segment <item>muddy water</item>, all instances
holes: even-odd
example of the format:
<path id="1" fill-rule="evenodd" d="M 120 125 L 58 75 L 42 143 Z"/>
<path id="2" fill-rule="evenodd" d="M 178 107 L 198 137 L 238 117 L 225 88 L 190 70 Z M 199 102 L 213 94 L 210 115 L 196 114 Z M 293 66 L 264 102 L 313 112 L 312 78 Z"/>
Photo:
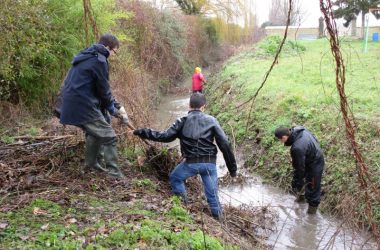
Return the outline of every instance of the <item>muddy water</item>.
<path id="1" fill-rule="evenodd" d="M 343 222 L 327 215 L 323 215 L 318 212 L 315 216 L 306 214 L 307 204 L 294 203 L 294 196 L 287 194 L 281 189 L 268 185 L 263 184 L 259 176 L 251 176 L 249 183 L 245 185 L 222 187 L 219 191 L 221 202 L 225 204 L 229 203 L 233 205 L 249 204 L 252 206 L 268 206 L 278 214 L 278 220 L 276 226 L 276 230 L 268 237 L 267 242 L 276 249 L 377 249 L 376 245 L 369 235 L 362 232 L 355 232 L 346 228 Z M 162 103 L 157 107 L 156 116 L 155 129 L 164 129 L 171 125 L 177 118 L 187 114 L 189 99 L 189 95 L 169 95 L 164 97 Z M 223 176 L 227 171 L 222 155 L 219 152 L 218 156 L 219 176 Z M 178 140 L 170 145 L 173 146 L 178 145 Z"/>

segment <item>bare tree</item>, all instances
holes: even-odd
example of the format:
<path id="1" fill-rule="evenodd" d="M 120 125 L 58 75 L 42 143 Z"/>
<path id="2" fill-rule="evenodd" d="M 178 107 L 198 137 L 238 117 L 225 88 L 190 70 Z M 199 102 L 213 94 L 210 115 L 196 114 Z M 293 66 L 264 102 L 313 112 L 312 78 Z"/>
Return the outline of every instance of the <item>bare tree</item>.
<path id="1" fill-rule="evenodd" d="M 289 1 L 287 0 L 272 0 L 269 16 L 268 24 L 266 25 L 278 26 L 282 26 L 286 24 L 288 11 L 289 7 Z M 290 25 L 299 25 L 302 21 L 303 18 L 305 14 L 301 7 L 301 1 L 299 0 L 294 0 L 292 5 L 292 9 L 290 19 Z"/>

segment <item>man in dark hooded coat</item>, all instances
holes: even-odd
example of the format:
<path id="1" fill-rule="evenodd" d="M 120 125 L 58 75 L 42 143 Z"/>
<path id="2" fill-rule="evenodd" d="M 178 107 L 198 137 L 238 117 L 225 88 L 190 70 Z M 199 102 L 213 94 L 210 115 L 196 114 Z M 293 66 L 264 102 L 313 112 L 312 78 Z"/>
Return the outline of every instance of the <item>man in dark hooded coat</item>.
<path id="1" fill-rule="evenodd" d="M 107 111 L 113 116 L 121 117 L 124 123 L 128 123 L 128 117 L 123 107 L 118 106 L 111 92 L 109 81 L 109 74 L 108 57 L 114 55 L 119 47 L 119 42 L 116 37 L 110 34 L 105 34 L 100 38 L 99 42 L 84 50 L 75 56 L 72 62 L 72 66 L 66 77 L 61 93 L 62 102 L 60 109 L 60 120 L 62 124 L 73 125 L 80 127 L 85 131 L 86 135 L 85 166 L 83 166 L 82 171 L 94 169 L 104 171 L 113 176 L 121 178 L 124 177 L 117 164 L 117 151 L 116 146 L 117 140 L 115 132 L 111 126 L 110 122 L 105 119 Z M 97 160 L 102 147 L 104 152 L 105 169 Z"/>
<path id="2" fill-rule="evenodd" d="M 292 159 L 292 163 L 294 170 L 293 174 L 292 189 L 298 196 L 296 201 L 300 202 L 306 198 L 309 205 L 307 213 L 311 214 L 315 214 L 320 203 L 321 187 L 321 180 L 325 162 L 324 161 L 324 156 L 318 141 L 312 133 L 302 126 L 295 126 L 297 127 L 290 128 L 280 127 L 275 130 L 275 136 L 284 143 L 285 146 L 291 146 L 290 151 Z M 303 189 L 306 192 L 303 194 Z"/>

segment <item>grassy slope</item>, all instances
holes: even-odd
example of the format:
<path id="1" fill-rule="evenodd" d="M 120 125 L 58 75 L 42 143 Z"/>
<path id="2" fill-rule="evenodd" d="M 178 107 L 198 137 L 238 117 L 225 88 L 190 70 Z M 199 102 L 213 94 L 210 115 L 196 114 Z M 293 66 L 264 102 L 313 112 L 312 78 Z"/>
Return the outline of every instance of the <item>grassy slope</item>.
<path id="1" fill-rule="evenodd" d="M 181 207 L 179 199 L 158 199 L 158 204 L 151 199 L 158 196 L 153 185 L 149 179 L 144 180 L 135 182 L 137 192 L 144 193 L 145 198 L 135 199 L 128 201 L 121 201 L 111 198 L 100 198 L 86 194 L 73 195 L 69 199 L 56 202 L 43 199 L 35 199 L 27 206 L 12 212 L 0 213 L 0 244 L 2 249 L 137 249 L 178 249 L 178 247 L 185 249 L 204 249 L 204 243 L 203 234 L 199 227 L 186 210 Z M 209 249 L 237 249 L 230 245 L 221 244 L 217 239 L 206 235 L 206 241 Z M 147 190 L 151 191 L 151 196 L 146 195 Z"/>
<path id="2" fill-rule="evenodd" d="M 258 50 L 246 51 L 236 56 L 226 63 L 220 72 L 211 79 L 208 91 L 210 108 L 211 113 L 217 116 L 221 124 L 240 142 L 245 137 L 252 140 L 245 140 L 244 144 L 251 168 L 260 173 L 275 184 L 288 187 L 291 176 L 291 167 L 288 149 L 274 140 L 273 131 L 277 126 L 303 124 L 317 136 L 325 152 L 327 165 L 323 181 L 323 198 L 322 207 L 329 210 L 336 208 L 335 212 L 348 216 L 354 213 L 356 222 L 367 224 L 364 212 L 363 194 L 358 186 L 354 161 L 349 152 L 348 142 L 345 138 L 344 126 L 339 109 L 339 102 L 335 85 L 334 63 L 327 39 L 297 42 L 306 47 L 306 51 L 300 55 L 295 53 L 282 55 L 254 104 L 247 134 L 245 132 L 249 104 L 238 110 L 235 105 L 241 103 L 254 93 L 260 84 L 273 59 L 269 57 L 258 56 Z M 376 126 L 380 126 L 380 59 L 380 44 L 370 44 L 369 54 L 361 53 L 362 44 L 358 41 L 346 41 L 342 47 L 347 67 L 347 76 L 346 93 L 352 106 L 358 126 L 360 146 L 371 169 L 371 175 L 378 188 L 380 188 L 380 141 Z M 376 204 L 373 210 L 377 221 L 380 222 L 380 205 Z"/>
<path id="3" fill-rule="evenodd" d="M 172 196 L 168 181 L 160 176 L 149 166 L 138 166 L 137 158 L 142 152 L 134 147 L 132 140 L 128 141 L 129 148 L 123 147 L 124 137 L 121 142 L 119 163 L 126 176 L 125 180 L 117 180 L 100 173 L 88 173 L 84 175 L 80 173 L 79 168 L 83 154 L 82 145 L 67 150 L 62 156 L 67 159 L 60 167 L 60 156 L 50 154 L 50 158 L 54 166 L 48 170 L 38 165 L 21 177 L 13 174 L 15 181 L 19 180 L 17 190 L 13 189 L 7 191 L 4 196 L 0 196 L 0 249 L 164 249 L 203 249 L 205 244 L 202 229 L 203 220 L 208 226 L 205 230 L 206 245 L 211 249 L 240 249 L 220 233 L 220 223 L 209 216 L 200 216 L 200 210 L 191 210 L 182 206 L 180 200 Z"/>

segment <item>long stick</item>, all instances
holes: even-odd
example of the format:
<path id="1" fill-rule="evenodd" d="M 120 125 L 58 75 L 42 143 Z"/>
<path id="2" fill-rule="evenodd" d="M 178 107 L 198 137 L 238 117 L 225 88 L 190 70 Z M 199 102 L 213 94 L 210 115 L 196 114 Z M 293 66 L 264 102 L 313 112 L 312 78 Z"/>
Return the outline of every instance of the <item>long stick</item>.
<path id="1" fill-rule="evenodd" d="M 145 144 L 151 147 L 152 146 L 154 146 L 152 144 L 145 139 L 143 139 L 139 137 Z M 128 125 L 126 126 L 132 130 L 136 130 L 136 128 L 129 122 L 126 124 Z"/>

